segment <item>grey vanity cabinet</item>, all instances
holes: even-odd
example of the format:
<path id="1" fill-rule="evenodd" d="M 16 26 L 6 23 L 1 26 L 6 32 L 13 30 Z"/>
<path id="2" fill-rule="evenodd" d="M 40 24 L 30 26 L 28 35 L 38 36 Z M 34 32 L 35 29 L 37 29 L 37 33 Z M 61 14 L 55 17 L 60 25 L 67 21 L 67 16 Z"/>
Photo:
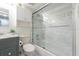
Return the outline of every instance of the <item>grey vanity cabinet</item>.
<path id="1" fill-rule="evenodd" d="M 0 42 L 0 56 L 18 56 L 19 54 L 19 37 L 11 37 L 13 38 L 9 38 L 1 39 Z"/>
<path id="2" fill-rule="evenodd" d="M 16 48 L 12 47 L 14 48 L 9 48 L 1 50 L 1 54 L 0 55 L 3 56 L 14 56 L 18 55 L 16 52 Z"/>

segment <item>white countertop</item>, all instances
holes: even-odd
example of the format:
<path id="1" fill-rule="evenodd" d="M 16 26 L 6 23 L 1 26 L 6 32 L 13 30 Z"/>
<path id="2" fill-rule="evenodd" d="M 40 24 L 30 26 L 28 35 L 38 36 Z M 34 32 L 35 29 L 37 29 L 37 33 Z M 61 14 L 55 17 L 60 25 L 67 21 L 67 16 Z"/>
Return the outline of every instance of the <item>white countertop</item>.
<path id="1" fill-rule="evenodd" d="M 0 39 L 8 38 L 13 37 L 19 37 L 19 35 L 17 34 L 11 33 L 6 34 L 0 35 Z"/>

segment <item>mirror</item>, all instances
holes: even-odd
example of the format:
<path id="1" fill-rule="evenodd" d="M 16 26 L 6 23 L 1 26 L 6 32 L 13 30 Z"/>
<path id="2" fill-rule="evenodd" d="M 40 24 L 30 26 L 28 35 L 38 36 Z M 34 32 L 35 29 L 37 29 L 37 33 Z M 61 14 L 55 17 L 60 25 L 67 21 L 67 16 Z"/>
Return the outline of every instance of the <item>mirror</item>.
<path id="1" fill-rule="evenodd" d="M 0 9 L 0 27 L 7 26 L 9 26 L 9 11 L 7 9 L 1 8 Z"/>

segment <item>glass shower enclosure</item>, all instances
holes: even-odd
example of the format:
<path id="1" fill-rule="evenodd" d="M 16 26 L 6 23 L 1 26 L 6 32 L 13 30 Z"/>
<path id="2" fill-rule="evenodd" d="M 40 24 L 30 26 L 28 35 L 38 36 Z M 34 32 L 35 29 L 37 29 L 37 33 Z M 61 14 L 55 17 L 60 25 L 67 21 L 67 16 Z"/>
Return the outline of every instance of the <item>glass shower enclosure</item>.
<path id="1" fill-rule="evenodd" d="M 75 37 L 74 34 L 75 33 L 74 26 L 74 22 L 72 14 L 73 16 L 73 5 L 70 3 L 51 3 L 49 4 L 37 12 L 33 14 L 33 19 L 32 23 L 33 27 L 32 26 L 33 31 L 32 29 L 33 33 L 32 31 L 33 43 L 34 43 L 50 52 L 53 54 L 57 55 L 58 56 L 68 56 L 75 55 L 74 50 L 74 44 L 73 46 Z"/>

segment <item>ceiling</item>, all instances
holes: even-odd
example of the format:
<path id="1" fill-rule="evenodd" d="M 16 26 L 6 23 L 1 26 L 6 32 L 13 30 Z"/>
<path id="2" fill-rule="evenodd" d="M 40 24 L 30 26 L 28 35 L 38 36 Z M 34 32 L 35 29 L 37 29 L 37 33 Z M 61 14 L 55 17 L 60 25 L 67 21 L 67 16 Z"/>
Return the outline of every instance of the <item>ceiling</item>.
<path id="1" fill-rule="evenodd" d="M 22 5 L 28 6 L 32 9 L 32 13 L 33 12 L 38 9 L 42 7 L 42 6 L 46 4 L 47 3 L 25 3 Z"/>

